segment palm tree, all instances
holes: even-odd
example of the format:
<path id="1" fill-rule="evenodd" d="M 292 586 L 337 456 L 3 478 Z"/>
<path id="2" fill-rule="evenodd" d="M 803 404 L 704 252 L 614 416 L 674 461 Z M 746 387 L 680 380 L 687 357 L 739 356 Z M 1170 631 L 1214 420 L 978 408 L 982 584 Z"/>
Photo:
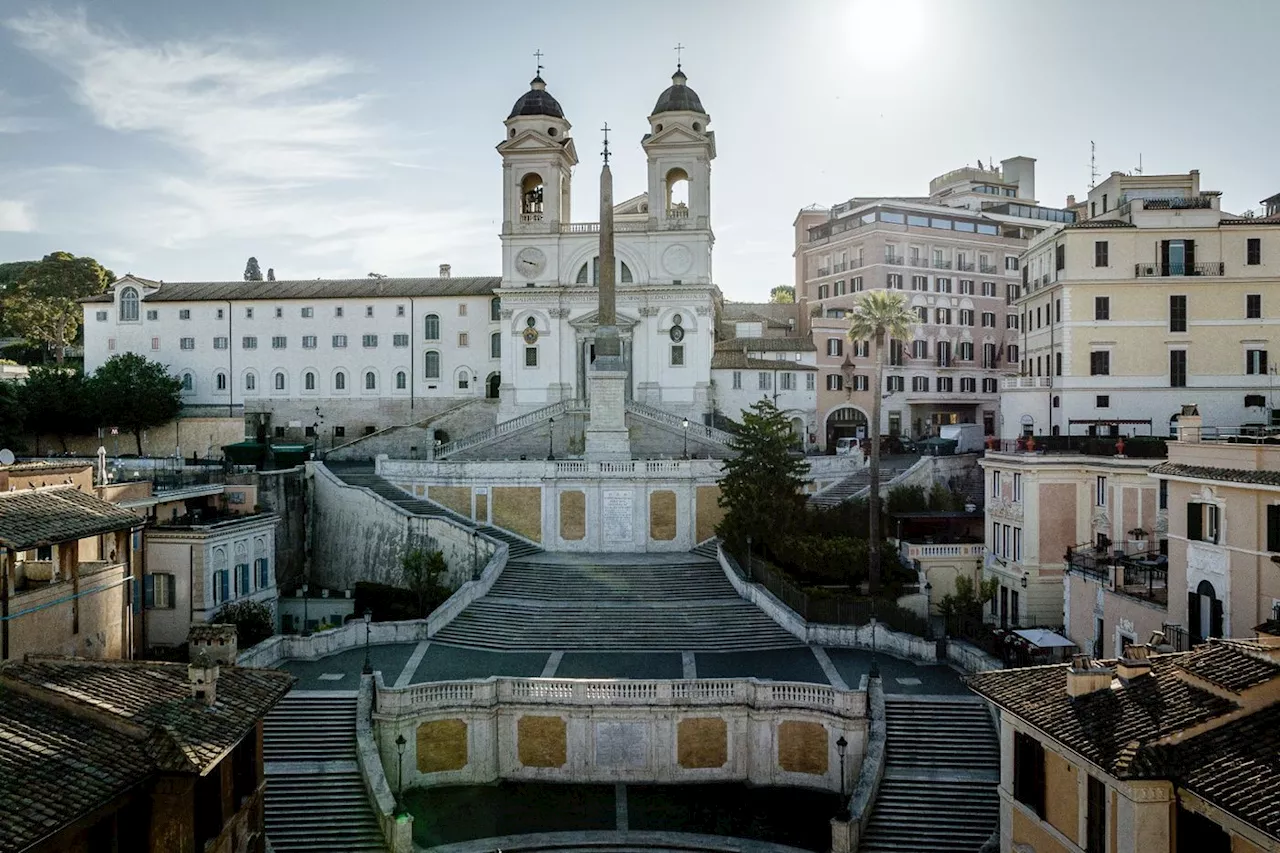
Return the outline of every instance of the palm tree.
<path id="1" fill-rule="evenodd" d="M 873 340 L 875 347 L 875 366 L 872 392 L 872 410 L 869 428 L 871 439 L 869 511 L 869 575 L 870 589 L 873 594 L 879 589 L 881 571 L 880 526 L 880 458 L 881 444 L 880 437 L 881 403 L 884 393 L 883 370 L 885 339 L 907 340 L 916 319 L 902 294 L 887 290 L 871 290 L 861 296 L 851 313 L 848 337 L 853 340 Z"/>

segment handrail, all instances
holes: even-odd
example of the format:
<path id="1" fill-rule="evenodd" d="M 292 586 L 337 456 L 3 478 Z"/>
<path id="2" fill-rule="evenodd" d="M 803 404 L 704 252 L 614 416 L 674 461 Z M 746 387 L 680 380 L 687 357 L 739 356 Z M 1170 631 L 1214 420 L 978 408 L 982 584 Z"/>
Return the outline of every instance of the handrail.
<path id="1" fill-rule="evenodd" d="M 574 400 L 565 400 L 499 423 L 494 426 L 442 444 L 435 449 L 435 458 L 440 459 L 457 452 L 471 448 L 481 444 L 559 415 L 579 410 L 579 404 Z"/>
<path id="2" fill-rule="evenodd" d="M 687 421 L 687 427 L 685 418 L 645 404 L 629 400 L 626 404 L 626 412 L 672 427 L 676 429 L 685 430 L 692 436 L 728 446 L 734 438 L 733 434 L 720 429 L 692 421 Z"/>

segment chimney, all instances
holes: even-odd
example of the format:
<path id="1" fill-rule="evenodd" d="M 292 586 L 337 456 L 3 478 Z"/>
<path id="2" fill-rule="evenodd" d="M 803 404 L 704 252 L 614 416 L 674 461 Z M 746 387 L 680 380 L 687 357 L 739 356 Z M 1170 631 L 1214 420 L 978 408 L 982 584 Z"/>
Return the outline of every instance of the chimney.
<path id="1" fill-rule="evenodd" d="M 1066 207 L 1070 208 L 1076 205 L 1076 198 L 1074 194 L 1068 194 L 1066 201 Z"/>
<path id="2" fill-rule="evenodd" d="M 1202 418 L 1198 410 L 1198 406 L 1194 404 L 1182 405 L 1177 424 L 1177 438 L 1179 442 L 1196 443 L 1201 441 Z"/>
<path id="3" fill-rule="evenodd" d="M 1069 696 L 1076 697 L 1089 694 L 1110 688 L 1113 674 L 1109 668 L 1098 665 L 1086 653 L 1073 656 L 1071 667 L 1067 675 L 1067 692 Z"/>
<path id="4" fill-rule="evenodd" d="M 440 264 L 439 269 L 439 278 L 443 279 L 447 279 L 451 278 L 451 264 Z"/>
<path id="5" fill-rule="evenodd" d="M 188 667 L 188 679 L 192 698 L 210 707 L 216 703 L 216 685 L 219 675 L 219 666 L 210 659 L 207 653 L 201 650 Z"/>
<path id="6" fill-rule="evenodd" d="M 235 624 L 208 624 L 196 623 L 190 627 L 188 635 L 189 660 L 194 663 L 202 653 L 214 664 L 235 666 L 238 652 L 237 644 L 238 640 L 237 630 Z"/>
<path id="7" fill-rule="evenodd" d="M 1150 658 L 1151 646 L 1142 644 L 1133 644 L 1125 647 L 1123 656 L 1117 666 L 1116 675 L 1126 684 L 1138 677 L 1149 675 L 1151 668 Z"/>

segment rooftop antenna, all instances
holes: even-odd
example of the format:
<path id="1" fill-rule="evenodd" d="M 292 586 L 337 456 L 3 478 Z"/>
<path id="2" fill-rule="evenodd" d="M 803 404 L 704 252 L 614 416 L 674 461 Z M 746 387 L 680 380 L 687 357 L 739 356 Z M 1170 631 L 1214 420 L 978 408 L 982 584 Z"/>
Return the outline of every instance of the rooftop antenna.
<path id="1" fill-rule="evenodd" d="M 677 63 L 677 70 L 680 71 L 682 67 L 682 52 L 685 48 L 682 44 L 678 42 L 674 49 L 677 53 L 678 60 Z"/>
<path id="2" fill-rule="evenodd" d="M 1090 144 L 1091 148 L 1090 167 L 1091 179 L 1089 185 L 1089 190 L 1092 191 L 1095 187 L 1099 174 L 1096 167 L 1096 144 L 1092 139 Z"/>
<path id="3" fill-rule="evenodd" d="M 606 121 L 602 129 L 604 136 L 604 145 L 602 154 L 603 156 L 604 164 L 607 166 L 609 162 L 610 153 L 609 149 L 608 136 L 609 129 Z"/>
<path id="4" fill-rule="evenodd" d="M 544 66 L 541 61 L 543 54 L 539 48 L 534 54 L 537 63 L 536 68 L 536 76 L 540 77 Z"/>
<path id="5" fill-rule="evenodd" d="M 1137 168 L 1136 166 L 1134 170 L 1134 174 L 1139 175 L 1143 175 L 1142 154 L 1140 151 Z"/>

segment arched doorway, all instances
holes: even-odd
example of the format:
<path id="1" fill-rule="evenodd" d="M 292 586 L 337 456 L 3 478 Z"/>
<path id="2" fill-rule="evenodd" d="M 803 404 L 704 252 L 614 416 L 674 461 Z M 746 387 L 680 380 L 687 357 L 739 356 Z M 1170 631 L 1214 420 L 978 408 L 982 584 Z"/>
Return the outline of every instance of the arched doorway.
<path id="1" fill-rule="evenodd" d="M 802 449 L 805 447 L 805 431 L 804 420 L 800 417 L 792 417 L 790 420 L 790 426 L 793 444 Z"/>
<path id="2" fill-rule="evenodd" d="M 828 452 L 833 449 L 838 439 L 844 437 L 867 437 L 868 419 L 865 413 L 853 406 L 845 406 L 836 409 L 828 414 L 826 422 L 826 445 Z"/>
<path id="3" fill-rule="evenodd" d="M 486 380 L 486 391 L 485 396 L 489 399 L 498 399 L 500 386 L 501 382 L 500 377 L 500 373 L 494 372 L 489 375 Z"/>
<path id="4" fill-rule="evenodd" d="M 1194 591 L 1188 592 L 1188 605 L 1187 610 L 1188 628 L 1194 642 L 1201 642 L 1207 637 L 1223 637 L 1223 603 L 1217 596 L 1212 583 L 1207 580 L 1201 580 Z"/>

